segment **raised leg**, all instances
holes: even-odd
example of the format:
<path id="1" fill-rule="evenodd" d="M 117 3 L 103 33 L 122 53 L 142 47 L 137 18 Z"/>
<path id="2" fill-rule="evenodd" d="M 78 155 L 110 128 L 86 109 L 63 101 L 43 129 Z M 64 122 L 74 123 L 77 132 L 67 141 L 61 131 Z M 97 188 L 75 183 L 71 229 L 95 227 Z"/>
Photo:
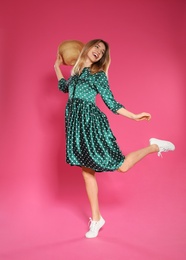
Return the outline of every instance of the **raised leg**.
<path id="1" fill-rule="evenodd" d="M 160 156 L 162 152 L 174 151 L 175 149 L 175 145 L 169 141 L 162 140 L 154 138 L 149 139 L 150 145 L 146 147 L 131 153 L 127 155 L 123 163 L 118 170 L 118 171 L 122 172 L 126 172 L 138 162 L 142 159 L 149 154 L 153 153 L 158 152 L 158 156 Z"/>
<path id="2" fill-rule="evenodd" d="M 155 144 L 153 144 L 141 149 L 130 153 L 126 156 L 124 162 L 120 167 L 118 170 L 118 171 L 122 172 L 126 172 L 138 162 L 146 156 L 152 153 L 158 152 L 159 151 L 159 147 Z"/>

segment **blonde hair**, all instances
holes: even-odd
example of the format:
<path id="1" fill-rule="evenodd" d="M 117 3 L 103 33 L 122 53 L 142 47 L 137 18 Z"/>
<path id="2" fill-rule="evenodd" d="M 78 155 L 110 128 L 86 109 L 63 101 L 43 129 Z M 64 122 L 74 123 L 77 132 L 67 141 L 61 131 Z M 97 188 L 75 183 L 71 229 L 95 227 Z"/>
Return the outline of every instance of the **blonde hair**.
<path id="1" fill-rule="evenodd" d="M 87 54 L 92 47 L 101 42 L 102 43 L 105 45 L 105 51 L 101 59 L 91 65 L 90 70 L 91 73 L 94 74 L 99 71 L 104 71 L 107 75 L 110 62 L 110 52 L 108 43 L 100 39 L 96 39 L 88 42 L 83 48 L 72 70 L 72 75 L 80 75 L 84 67 L 84 63 L 87 57 Z"/>

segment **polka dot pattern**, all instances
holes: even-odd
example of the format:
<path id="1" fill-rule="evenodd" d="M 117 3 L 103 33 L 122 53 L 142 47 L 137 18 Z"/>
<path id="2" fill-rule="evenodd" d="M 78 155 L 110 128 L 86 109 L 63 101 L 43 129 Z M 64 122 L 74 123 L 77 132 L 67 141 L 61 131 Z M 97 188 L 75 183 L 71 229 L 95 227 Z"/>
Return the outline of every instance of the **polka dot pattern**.
<path id="1" fill-rule="evenodd" d="M 66 107 L 65 119 L 66 131 L 66 162 L 70 164 L 70 165 L 83 166 L 90 168 L 98 172 L 109 171 L 113 171 L 119 168 L 123 162 L 125 157 L 120 150 L 115 137 L 111 131 L 107 117 L 95 104 L 96 95 L 100 94 L 103 100 L 110 110 L 116 113 L 119 108 L 123 107 L 120 103 L 116 102 L 109 86 L 107 77 L 104 72 L 99 72 L 95 74 L 91 74 L 88 68 L 84 68 L 80 76 L 74 75 L 69 80 L 61 79 L 58 85 L 59 89 L 64 92 L 69 94 L 69 98 Z"/>

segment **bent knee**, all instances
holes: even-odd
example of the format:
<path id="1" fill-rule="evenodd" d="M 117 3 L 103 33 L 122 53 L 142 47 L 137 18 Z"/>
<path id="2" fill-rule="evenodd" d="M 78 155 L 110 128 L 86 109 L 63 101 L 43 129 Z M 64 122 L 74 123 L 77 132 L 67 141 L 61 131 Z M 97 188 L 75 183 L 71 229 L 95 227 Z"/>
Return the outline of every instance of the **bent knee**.
<path id="1" fill-rule="evenodd" d="M 123 163 L 118 169 L 118 171 L 124 173 L 128 171 L 129 169 L 129 165 L 128 167 L 127 163 Z"/>
<path id="2" fill-rule="evenodd" d="M 121 167 L 116 170 L 119 172 L 125 173 L 129 170 L 125 168 L 121 168 Z"/>

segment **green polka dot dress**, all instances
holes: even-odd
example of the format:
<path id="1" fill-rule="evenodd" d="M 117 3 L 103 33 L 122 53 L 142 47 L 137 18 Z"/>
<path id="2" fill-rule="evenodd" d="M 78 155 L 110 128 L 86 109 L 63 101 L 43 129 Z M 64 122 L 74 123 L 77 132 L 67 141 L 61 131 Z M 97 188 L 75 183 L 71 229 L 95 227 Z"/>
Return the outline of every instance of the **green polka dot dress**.
<path id="1" fill-rule="evenodd" d="M 109 86 L 107 76 L 103 71 L 91 74 L 89 68 L 84 68 L 80 76 L 76 75 L 72 76 L 66 81 L 63 77 L 58 83 L 59 90 L 69 94 L 69 98 L 66 107 L 65 119 L 66 129 L 66 162 L 71 165 L 82 166 L 92 169 L 97 172 L 109 171 L 113 171 L 119 168 L 123 162 L 125 157 L 120 150 L 116 142 L 116 139 L 111 130 L 106 116 L 95 104 L 96 95 L 100 94 L 103 100 L 109 109 L 115 113 L 119 109 L 124 106 L 115 101 L 115 100 Z"/>

